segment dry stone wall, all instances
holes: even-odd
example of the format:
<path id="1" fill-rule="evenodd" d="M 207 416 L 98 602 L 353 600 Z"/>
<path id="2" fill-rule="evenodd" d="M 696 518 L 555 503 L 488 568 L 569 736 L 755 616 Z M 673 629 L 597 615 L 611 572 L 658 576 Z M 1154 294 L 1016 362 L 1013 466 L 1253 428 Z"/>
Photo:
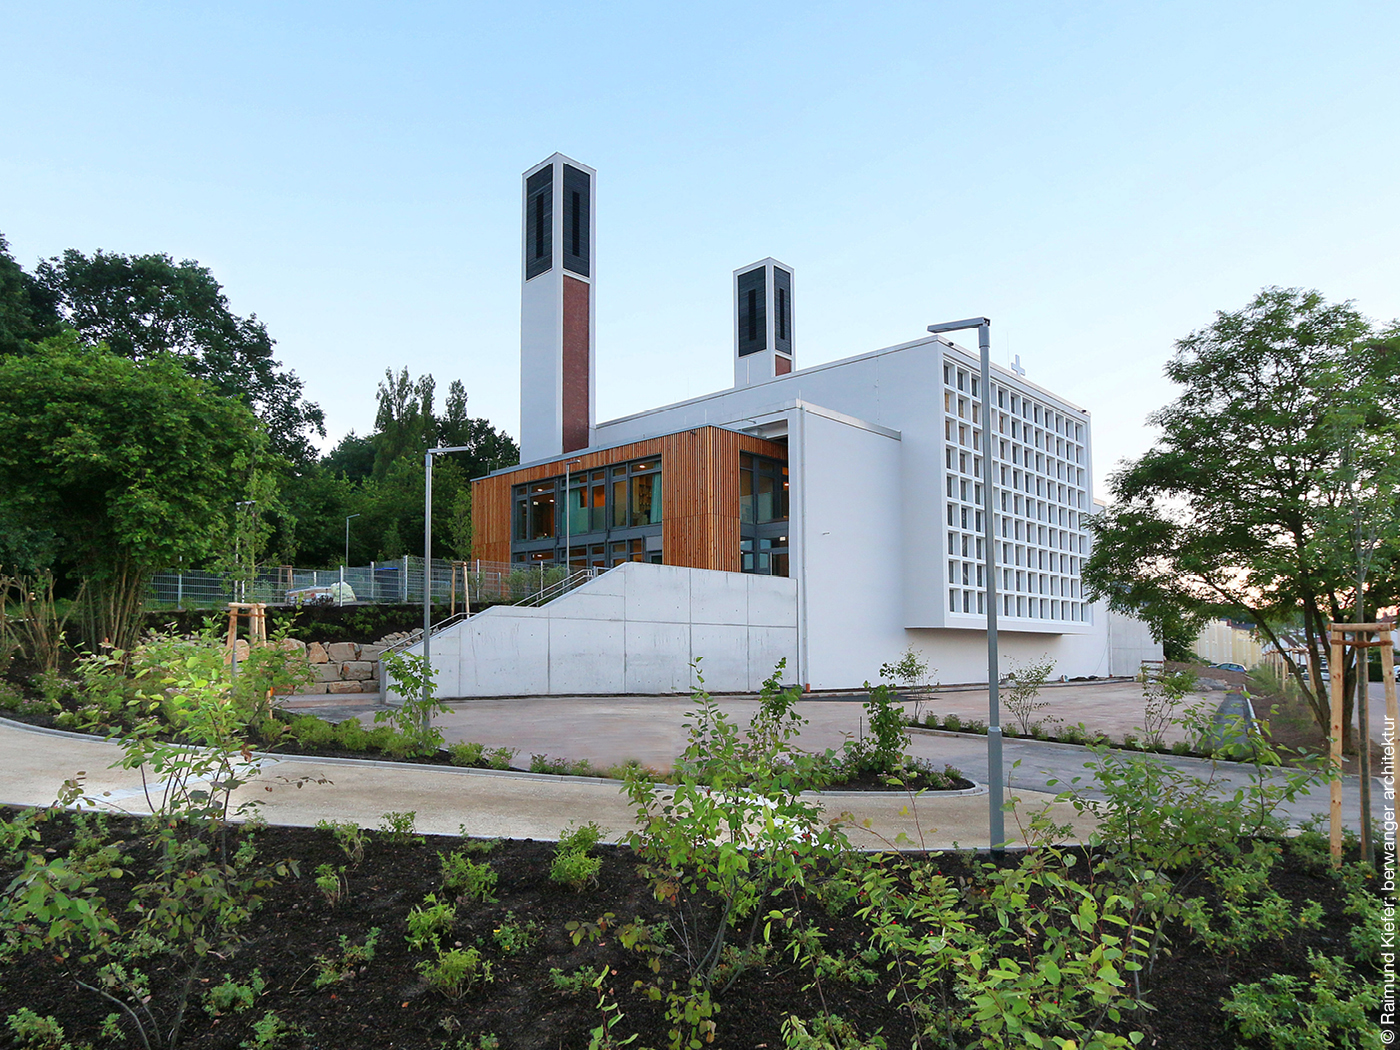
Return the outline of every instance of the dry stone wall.
<path id="1" fill-rule="evenodd" d="M 381 655 L 400 636 L 391 636 L 373 644 L 347 642 L 307 643 L 291 638 L 272 643 L 304 657 L 314 675 L 314 681 L 297 689 L 298 695 L 343 694 L 379 691 L 379 660 Z M 238 660 L 245 660 L 248 655 L 248 643 L 240 638 L 237 643 Z"/>
<path id="2" fill-rule="evenodd" d="M 379 657 L 388 646 L 384 644 L 362 644 L 350 642 L 313 643 L 306 647 L 307 659 L 317 680 L 304 691 L 311 694 L 340 694 L 379 691 Z"/>

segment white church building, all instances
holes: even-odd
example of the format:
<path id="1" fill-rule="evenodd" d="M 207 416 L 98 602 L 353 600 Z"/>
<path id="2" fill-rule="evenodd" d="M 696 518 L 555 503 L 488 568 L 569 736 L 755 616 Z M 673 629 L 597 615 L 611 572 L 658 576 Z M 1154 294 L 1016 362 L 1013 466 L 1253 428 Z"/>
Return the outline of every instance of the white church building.
<path id="1" fill-rule="evenodd" d="M 998 643 L 1003 662 L 1050 655 L 1056 677 L 1127 676 L 1161 652 L 1144 625 L 1086 600 L 1080 576 L 1090 545 L 1092 426 L 1088 411 L 1004 368 L 993 366 L 990 420 L 983 420 L 978 353 L 934 334 L 803 369 L 799 356 L 795 269 L 770 257 L 733 271 L 733 387 L 610 421 L 596 421 L 596 171 L 558 154 L 525 172 L 522 181 L 521 464 L 478 480 L 473 486 L 474 558 L 603 570 L 593 580 L 539 608 L 496 606 L 434 634 L 431 650 L 442 696 L 647 694 L 689 691 L 696 658 L 712 692 L 753 691 L 783 657 L 787 680 L 817 691 L 854 689 L 913 645 L 945 684 L 987 681 L 987 635 L 983 485 L 992 478 Z M 983 464 L 982 428 L 991 426 L 992 463 Z"/>

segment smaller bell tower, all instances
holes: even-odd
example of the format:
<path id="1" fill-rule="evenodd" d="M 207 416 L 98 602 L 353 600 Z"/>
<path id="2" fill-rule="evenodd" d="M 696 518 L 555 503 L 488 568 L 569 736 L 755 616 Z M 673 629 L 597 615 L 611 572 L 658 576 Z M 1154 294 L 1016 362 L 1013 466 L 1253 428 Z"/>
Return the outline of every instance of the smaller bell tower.
<path id="1" fill-rule="evenodd" d="M 734 271 L 735 369 L 735 387 L 754 385 L 789 373 L 794 369 L 793 269 L 771 257 Z"/>

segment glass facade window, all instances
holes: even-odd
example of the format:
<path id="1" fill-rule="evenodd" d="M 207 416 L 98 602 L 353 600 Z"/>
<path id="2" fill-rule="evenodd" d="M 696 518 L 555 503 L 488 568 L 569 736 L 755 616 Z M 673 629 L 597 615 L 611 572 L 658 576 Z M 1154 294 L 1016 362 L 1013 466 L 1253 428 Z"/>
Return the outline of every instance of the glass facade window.
<path id="1" fill-rule="evenodd" d="M 789 572 L 788 525 L 790 484 L 787 464 L 779 460 L 747 453 L 740 453 L 740 555 L 741 571 L 786 576 Z"/>
<path id="2" fill-rule="evenodd" d="M 661 459 L 656 457 L 570 474 L 567 494 L 563 475 L 514 487 L 511 560 L 562 564 L 567 556 L 574 567 L 606 567 L 624 561 L 662 562 L 663 485 Z M 562 504 L 566 511 L 556 514 L 555 505 Z"/>

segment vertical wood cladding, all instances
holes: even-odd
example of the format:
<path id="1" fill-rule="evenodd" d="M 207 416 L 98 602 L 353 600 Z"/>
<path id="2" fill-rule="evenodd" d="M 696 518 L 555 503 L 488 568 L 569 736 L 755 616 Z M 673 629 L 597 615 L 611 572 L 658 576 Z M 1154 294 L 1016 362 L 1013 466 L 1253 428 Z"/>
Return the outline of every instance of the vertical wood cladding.
<path id="1" fill-rule="evenodd" d="M 564 223 L 563 228 L 563 265 L 566 270 L 589 277 L 591 256 L 589 239 L 590 199 L 590 178 L 588 174 L 570 165 L 564 165 L 562 202 Z"/>
<path id="2" fill-rule="evenodd" d="M 589 284 L 566 276 L 563 281 L 562 364 L 562 448 L 566 453 L 586 448 L 589 442 L 590 373 L 589 318 Z"/>
<path id="3" fill-rule="evenodd" d="M 767 349 L 766 334 L 766 272 L 763 265 L 737 276 L 738 355 L 744 356 Z"/>
<path id="4" fill-rule="evenodd" d="M 666 564 L 739 572 L 739 452 L 745 451 L 786 461 L 786 446 L 716 427 L 704 427 L 578 456 L 581 462 L 571 469 L 577 473 L 659 454 L 662 460 L 663 526 L 663 559 Z M 473 558 L 502 563 L 510 560 L 511 495 L 513 486 L 530 481 L 563 476 L 563 463 L 556 460 L 473 482 Z"/>
<path id="5" fill-rule="evenodd" d="M 553 180 L 553 165 L 551 164 L 527 178 L 526 190 L 526 280 L 531 279 L 550 270 L 552 266 Z"/>

